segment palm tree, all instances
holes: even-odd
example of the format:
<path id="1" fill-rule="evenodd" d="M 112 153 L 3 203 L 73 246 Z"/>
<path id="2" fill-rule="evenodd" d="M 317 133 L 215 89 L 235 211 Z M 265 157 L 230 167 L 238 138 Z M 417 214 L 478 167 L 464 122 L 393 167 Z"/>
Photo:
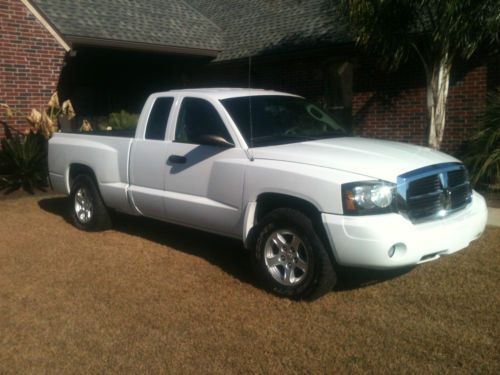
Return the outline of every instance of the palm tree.
<path id="1" fill-rule="evenodd" d="M 395 70 L 411 56 L 416 54 L 422 63 L 426 76 L 428 113 L 430 122 L 428 144 L 434 148 L 439 150 L 444 134 L 450 74 L 453 65 L 457 58 L 470 59 L 479 48 L 498 45 L 500 29 L 500 0 L 342 0 L 342 7 L 349 18 L 352 32 L 358 44 L 376 51 L 385 66 Z"/>

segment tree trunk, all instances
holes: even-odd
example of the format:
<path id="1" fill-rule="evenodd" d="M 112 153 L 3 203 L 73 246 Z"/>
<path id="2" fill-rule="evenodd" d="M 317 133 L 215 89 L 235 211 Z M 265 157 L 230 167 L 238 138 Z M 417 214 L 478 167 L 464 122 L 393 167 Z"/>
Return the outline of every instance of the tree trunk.
<path id="1" fill-rule="evenodd" d="M 430 73 L 430 77 L 427 78 L 427 100 L 428 112 L 430 121 L 429 136 L 428 140 L 429 146 L 435 149 L 439 149 L 442 142 L 445 128 L 446 114 L 446 107 L 449 88 L 449 83 L 451 64 L 448 63 L 447 58 L 443 58 L 439 63 L 435 65 Z"/>

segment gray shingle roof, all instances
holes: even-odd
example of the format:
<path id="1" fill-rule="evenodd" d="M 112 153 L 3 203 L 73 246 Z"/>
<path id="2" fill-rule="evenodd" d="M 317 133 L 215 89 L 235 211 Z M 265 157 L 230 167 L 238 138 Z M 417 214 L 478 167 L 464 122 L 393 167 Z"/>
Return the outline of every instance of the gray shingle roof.
<path id="1" fill-rule="evenodd" d="M 225 49 L 218 55 L 217 60 L 227 60 L 256 55 L 283 49 L 298 49 L 306 46 L 331 44 L 352 41 L 347 36 L 345 25 L 340 22 L 337 5 L 339 0 L 184 0 L 211 19 L 223 30 L 225 38 Z"/>
<path id="2" fill-rule="evenodd" d="M 120 41 L 218 51 L 217 60 L 222 61 L 263 54 L 278 50 L 293 49 L 350 41 L 337 13 L 337 0 L 80 0 L 76 1 L 58 0 L 31 0 L 66 38 L 82 37 L 113 41 Z"/>
<path id="3" fill-rule="evenodd" d="M 210 20 L 184 1 L 180 0 L 81 0 L 74 1 L 59 0 L 32 0 L 33 4 L 39 8 L 42 12 L 66 38 L 77 37 L 94 38 L 115 41 L 123 41 L 210 50 L 219 50 L 223 49 L 221 30 Z"/>

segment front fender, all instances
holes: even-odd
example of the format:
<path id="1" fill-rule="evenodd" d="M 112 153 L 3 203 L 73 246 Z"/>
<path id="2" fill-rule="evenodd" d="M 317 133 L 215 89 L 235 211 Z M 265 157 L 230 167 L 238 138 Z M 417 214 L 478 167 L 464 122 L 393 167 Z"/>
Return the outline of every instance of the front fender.
<path id="1" fill-rule="evenodd" d="M 264 193 L 274 193 L 287 195 L 305 200 L 315 206 L 319 212 L 335 214 L 342 214 L 341 187 L 343 183 L 365 180 L 369 177 L 344 171 L 304 164 L 270 160 L 261 160 L 257 159 L 247 168 L 245 180 L 244 203 L 256 202 L 258 196 Z"/>

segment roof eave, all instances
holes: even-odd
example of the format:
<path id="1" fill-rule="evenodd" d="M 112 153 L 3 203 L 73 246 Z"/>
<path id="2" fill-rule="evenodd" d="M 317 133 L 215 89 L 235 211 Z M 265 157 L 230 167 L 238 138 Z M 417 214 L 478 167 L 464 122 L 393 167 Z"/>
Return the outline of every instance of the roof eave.
<path id="1" fill-rule="evenodd" d="M 222 50 L 205 49 L 189 47 L 166 45 L 150 43 L 119 40 L 71 35 L 65 35 L 66 39 L 70 42 L 73 47 L 78 46 L 104 47 L 129 50 L 154 52 L 181 55 L 212 57 L 216 57 Z"/>

